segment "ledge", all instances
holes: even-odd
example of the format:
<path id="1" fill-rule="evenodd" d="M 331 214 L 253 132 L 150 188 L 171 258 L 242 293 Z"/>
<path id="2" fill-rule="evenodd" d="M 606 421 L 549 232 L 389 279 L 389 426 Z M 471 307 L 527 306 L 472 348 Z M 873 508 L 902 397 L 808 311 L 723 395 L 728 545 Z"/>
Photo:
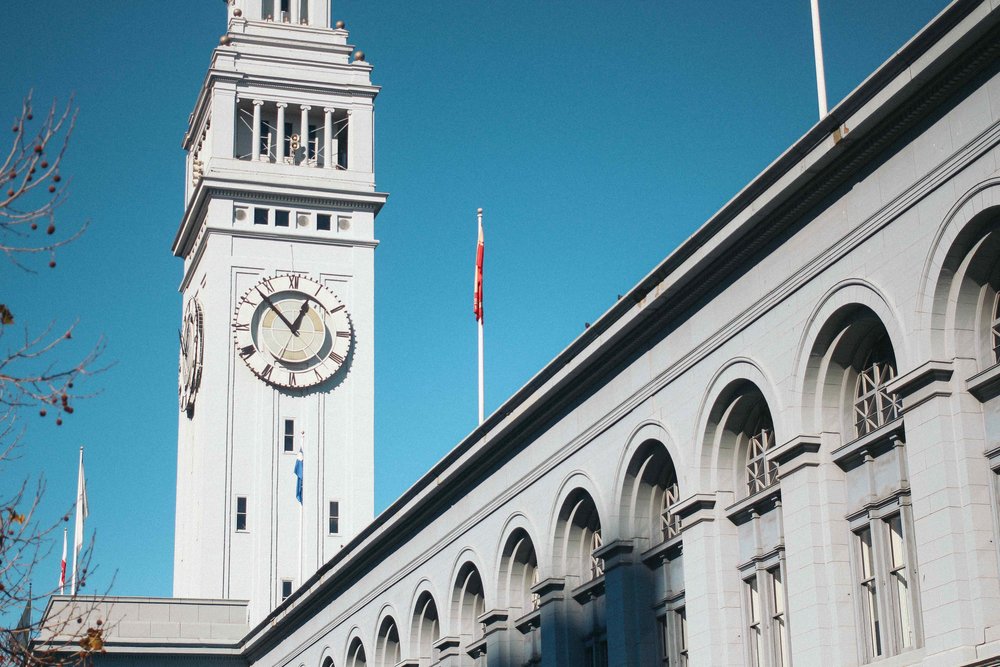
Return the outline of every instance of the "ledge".
<path id="1" fill-rule="evenodd" d="M 886 424 L 872 432 L 840 447 L 832 452 L 833 460 L 840 468 L 846 472 L 860 465 L 865 454 L 869 453 L 876 457 L 892 449 L 895 445 L 895 440 L 903 440 L 904 434 L 903 418 L 901 417 Z"/>
<path id="2" fill-rule="evenodd" d="M 455 636 L 443 636 L 431 646 L 436 650 L 438 659 L 442 660 L 448 657 L 455 656 L 460 656 L 460 638 Z"/>
<path id="3" fill-rule="evenodd" d="M 541 620 L 541 610 L 536 609 L 518 618 L 514 621 L 514 625 L 517 630 L 523 634 L 527 634 L 533 630 L 540 628 Z"/>
<path id="4" fill-rule="evenodd" d="M 995 472 L 1000 472 L 1000 446 L 984 451 L 984 455 L 988 461 L 991 469 Z"/>
<path id="5" fill-rule="evenodd" d="M 981 402 L 985 402 L 1000 395 L 1000 362 L 970 377 L 966 382 L 966 387 L 969 392 Z"/>
<path id="6" fill-rule="evenodd" d="M 650 568 L 655 568 L 661 563 L 667 561 L 671 561 L 682 555 L 683 549 L 682 535 L 678 535 L 657 545 L 642 553 L 640 557 L 642 562 Z"/>
<path id="7" fill-rule="evenodd" d="M 954 370 L 952 361 L 929 360 L 905 374 L 898 377 L 888 384 L 887 389 L 890 393 L 897 394 L 903 401 L 902 414 L 936 397 L 949 396 L 953 391 L 950 383 Z"/>
<path id="8" fill-rule="evenodd" d="M 507 622 L 509 615 L 508 610 L 494 609 L 483 613 L 476 621 L 484 625 L 484 636 L 487 636 L 495 632 L 507 630 Z"/>
<path id="9" fill-rule="evenodd" d="M 470 643 L 466 650 L 467 655 L 475 659 L 482 657 L 487 655 L 487 641 L 486 636 L 480 639 Z"/>
<path id="10" fill-rule="evenodd" d="M 751 520 L 755 512 L 758 516 L 768 513 L 780 505 L 781 494 L 779 483 L 775 484 L 753 495 L 741 500 L 726 508 L 726 516 L 736 525 L 741 525 Z"/>
<path id="11" fill-rule="evenodd" d="M 539 596 L 539 606 L 543 606 L 548 603 L 564 599 L 565 579 L 552 577 L 543 580 L 531 588 L 530 592 Z"/>
<path id="12" fill-rule="evenodd" d="M 571 591 L 571 595 L 576 601 L 582 605 L 596 598 L 604 595 L 605 589 L 605 579 L 603 574 L 585 583 Z"/>

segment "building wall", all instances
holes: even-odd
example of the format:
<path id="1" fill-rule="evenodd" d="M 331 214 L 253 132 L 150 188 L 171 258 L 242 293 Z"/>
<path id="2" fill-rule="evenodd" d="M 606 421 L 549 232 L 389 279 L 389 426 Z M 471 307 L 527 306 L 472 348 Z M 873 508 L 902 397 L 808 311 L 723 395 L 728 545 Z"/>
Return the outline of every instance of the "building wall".
<path id="1" fill-rule="evenodd" d="M 880 617 L 882 664 L 968 664 L 1000 653 L 996 477 L 985 454 L 997 443 L 986 430 L 997 420 L 988 378 L 996 363 L 990 335 L 1000 258 L 1000 149 L 1000 77 L 993 65 L 897 140 L 879 149 L 829 195 L 805 210 L 773 242 L 744 257 L 718 288 L 688 310 L 632 336 L 649 340 L 595 383 L 584 377 L 561 388 L 545 423 L 521 434 L 498 426 L 481 440 L 509 443 L 497 460 L 458 453 L 438 480 L 440 499 L 402 500 L 388 530 L 364 544 L 363 556 L 332 566 L 312 588 L 275 615 L 279 630 L 251 632 L 247 655 L 261 664 L 356 665 L 356 642 L 361 641 L 368 664 L 526 665 L 540 651 L 541 664 L 583 665 L 605 640 L 611 665 L 661 664 L 658 614 L 665 619 L 677 659 L 677 609 L 686 611 L 688 659 L 695 665 L 752 664 L 753 632 L 746 580 L 768 585 L 768 573 L 778 571 L 784 581 L 789 653 L 794 664 L 860 664 L 871 661 L 860 539 L 866 529 L 874 532 L 879 599 L 905 597 L 910 621 Z M 881 391 L 904 406 L 859 437 L 852 413 L 859 373 L 880 344 L 894 373 Z M 770 423 L 779 481 L 749 495 L 746 468 L 751 423 Z M 504 555 L 509 539 L 529 536 L 536 557 L 540 636 L 515 629 L 532 623 L 531 605 Z M 657 532 L 658 486 L 640 480 L 669 480 L 671 466 L 676 473 L 680 535 L 666 540 Z M 430 592 L 439 613 L 436 650 L 421 649 L 414 621 L 423 592 Z M 600 526 L 604 575 L 588 582 L 595 512 Z M 905 549 L 905 592 L 892 571 L 893 547 Z M 470 562 L 481 577 L 483 602 L 468 575 Z M 898 515 L 902 540 L 893 544 L 892 522 Z M 777 649 L 760 664 L 780 664 Z"/>

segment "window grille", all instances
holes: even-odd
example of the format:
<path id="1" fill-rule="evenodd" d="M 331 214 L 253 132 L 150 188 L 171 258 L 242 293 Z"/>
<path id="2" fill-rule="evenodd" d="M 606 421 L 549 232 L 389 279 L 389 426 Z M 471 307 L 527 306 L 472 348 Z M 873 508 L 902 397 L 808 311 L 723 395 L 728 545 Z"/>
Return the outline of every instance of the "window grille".
<path id="1" fill-rule="evenodd" d="M 662 498 L 662 507 L 660 515 L 660 524 L 663 540 L 668 540 L 680 534 L 681 525 L 679 517 L 671 513 L 671 508 L 679 501 L 679 490 L 677 482 L 673 482 L 664 491 Z"/>
<path id="2" fill-rule="evenodd" d="M 591 561 L 591 580 L 598 578 L 604 574 L 604 561 L 593 554 L 603 545 L 601 533 L 599 529 L 592 534 L 590 555 Z"/>
<path id="3" fill-rule="evenodd" d="M 994 298 L 994 302 L 992 314 L 991 332 L 993 356 L 994 363 L 1000 363 L 1000 291 L 998 291 Z"/>
<path id="4" fill-rule="evenodd" d="M 747 485 L 749 494 L 752 495 L 770 486 L 778 481 L 778 464 L 769 459 L 770 452 L 775 448 L 775 442 L 773 430 L 768 427 L 763 427 L 749 437 L 748 451 L 747 474 Z"/>
<path id="5" fill-rule="evenodd" d="M 873 354 L 858 376 L 855 395 L 854 411 L 857 436 L 861 437 L 898 418 L 902 408 L 901 401 L 897 395 L 889 393 L 887 386 L 897 375 L 892 363 Z"/>

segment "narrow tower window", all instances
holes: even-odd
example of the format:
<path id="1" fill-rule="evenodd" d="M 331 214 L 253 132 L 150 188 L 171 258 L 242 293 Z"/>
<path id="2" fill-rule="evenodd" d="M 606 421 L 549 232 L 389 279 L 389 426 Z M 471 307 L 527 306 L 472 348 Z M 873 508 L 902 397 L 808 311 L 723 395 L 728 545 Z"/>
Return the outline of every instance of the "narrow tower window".
<path id="1" fill-rule="evenodd" d="M 247 531 L 247 496 L 237 496 L 236 501 L 235 530 L 240 531 Z"/>
<path id="2" fill-rule="evenodd" d="M 275 227 L 288 227 L 290 218 L 290 212 L 287 210 L 275 210 Z"/>
<path id="3" fill-rule="evenodd" d="M 295 451 L 295 441 L 294 432 L 295 424 L 294 419 L 285 419 L 283 423 L 283 434 L 282 439 L 283 443 L 282 448 L 285 453 L 290 453 Z"/>
<path id="4" fill-rule="evenodd" d="M 281 600 L 284 601 L 291 595 L 292 591 L 292 580 L 286 579 L 281 580 Z"/>
<path id="5" fill-rule="evenodd" d="M 317 214 L 317 230 L 322 231 L 330 231 L 331 227 L 331 222 L 332 216 L 329 214 Z"/>
<path id="6" fill-rule="evenodd" d="M 340 533 L 339 526 L 339 501 L 329 501 L 329 534 L 335 535 Z"/>
<path id="7" fill-rule="evenodd" d="M 259 225 L 268 225 L 268 209 L 258 207 L 254 209 L 254 224 Z"/>

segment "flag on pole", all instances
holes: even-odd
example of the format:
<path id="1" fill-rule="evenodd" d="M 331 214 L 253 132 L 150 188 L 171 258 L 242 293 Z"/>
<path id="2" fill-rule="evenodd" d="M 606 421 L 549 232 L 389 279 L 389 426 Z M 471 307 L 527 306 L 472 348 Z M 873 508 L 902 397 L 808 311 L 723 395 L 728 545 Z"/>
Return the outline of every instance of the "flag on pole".
<path id="1" fill-rule="evenodd" d="M 300 504 L 302 503 L 303 485 L 303 452 L 300 446 L 294 466 L 294 472 L 296 479 L 296 499 Z"/>
<path id="2" fill-rule="evenodd" d="M 474 313 L 477 321 L 482 321 L 484 316 L 483 305 L 483 275 L 484 253 L 484 235 L 483 231 L 481 209 L 479 209 L 478 224 L 478 238 L 476 254 L 476 262 L 474 292 Z"/>
<path id="3" fill-rule="evenodd" d="M 89 513 L 86 489 L 86 485 L 83 461 L 83 446 L 80 450 L 78 477 L 78 485 L 76 507 L 73 565 L 71 588 L 71 594 L 75 596 L 79 583 L 77 568 L 77 562 L 79 553 L 83 546 L 84 540 L 84 523 Z"/>
<path id="4" fill-rule="evenodd" d="M 62 556 L 60 569 L 59 586 L 60 594 L 64 594 L 64 590 L 66 581 L 67 557 L 67 529 L 65 526 L 64 528 Z"/>

